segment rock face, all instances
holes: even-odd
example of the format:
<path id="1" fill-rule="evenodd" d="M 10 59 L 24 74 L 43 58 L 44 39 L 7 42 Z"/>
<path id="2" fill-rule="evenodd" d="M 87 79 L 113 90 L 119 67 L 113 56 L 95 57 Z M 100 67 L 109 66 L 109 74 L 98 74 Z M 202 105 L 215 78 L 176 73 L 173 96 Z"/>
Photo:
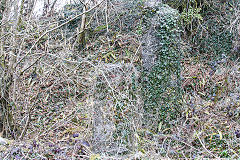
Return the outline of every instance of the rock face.
<path id="1" fill-rule="evenodd" d="M 149 0 L 145 2 L 145 6 L 150 7 L 155 7 L 162 3 L 162 0 Z"/>
<path id="2" fill-rule="evenodd" d="M 180 57 L 181 53 L 179 45 L 180 39 L 178 25 L 177 26 L 178 18 L 178 12 L 166 5 L 152 1 L 149 1 L 143 11 L 143 21 L 142 25 L 143 30 L 142 51 L 143 70 L 142 75 L 143 95 L 145 114 L 144 118 L 145 126 L 150 128 L 156 131 L 159 130 L 159 124 L 164 127 L 169 127 L 170 123 L 174 123 L 177 118 L 179 114 L 179 109 L 178 104 L 180 93 L 180 72 L 181 68 L 180 61 Z"/>
<path id="3" fill-rule="evenodd" d="M 177 24 L 178 16 L 177 11 L 165 5 L 163 5 L 158 1 L 147 1 L 142 10 L 142 22 L 140 28 L 142 28 L 142 55 L 143 69 L 140 86 L 139 83 L 139 73 L 133 64 L 105 64 L 99 68 L 99 72 L 95 75 L 96 79 L 93 86 L 94 103 L 93 110 L 93 137 L 92 135 L 93 152 L 113 155 L 114 153 L 121 154 L 128 152 L 128 149 L 134 150 L 136 140 L 133 134 L 138 124 L 142 129 L 142 122 L 148 130 L 157 130 L 160 123 L 165 128 L 176 120 L 180 112 L 177 110 L 180 93 L 179 85 L 180 67 L 179 33 Z M 138 100 L 144 103 L 143 110 L 142 105 L 138 104 Z M 140 93 L 141 92 L 142 98 L 137 97 Z"/>
<path id="4" fill-rule="evenodd" d="M 108 152 L 113 149 L 114 145 L 113 147 L 113 133 L 115 130 L 115 126 L 113 122 L 109 117 L 112 115 L 111 112 L 111 106 L 109 106 L 109 108 L 106 107 L 106 105 L 111 105 L 105 100 L 100 100 L 96 97 L 94 104 L 94 116 L 93 114 L 94 119 L 93 126 L 94 124 L 93 137 L 93 148 L 94 152 L 99 153 L 104 153 Z"/>
<path id="5" fill-rule="evenodd" d="M 137 119 L 136 111 L 135 110 L 137 105 L 135 93 L 136 83 L 134 77 L 138 77 L 139 74 L 133 64 L 122 64 L 105 64 L 101 67 L 96 75 L 96 82 L 94 82 L 94 104 L 93 108 L 94 112 L 93 117 L 93 139 L 92 137 L 93 150 L 95 153 L 114 154 L 119 153 L 117 154 L 123 153 L 128 151 L 127 148 L 132 148 L 131 143 L 133 135 L 132 136 L 134 125 L 133 118 Z"/>

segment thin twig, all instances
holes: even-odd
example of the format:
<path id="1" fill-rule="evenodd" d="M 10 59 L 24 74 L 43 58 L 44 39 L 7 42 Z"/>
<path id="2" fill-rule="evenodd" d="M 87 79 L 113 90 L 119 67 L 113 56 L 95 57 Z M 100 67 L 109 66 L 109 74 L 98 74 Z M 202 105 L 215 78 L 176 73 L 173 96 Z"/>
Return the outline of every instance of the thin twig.
<path id="1" fill-rule="evenodd" d="M 23 130 L 22 130 L 21 134 L 18 139 L 21 140 L 27 129 L 29 125 L 31 117 L 31 112 L 36 104 L 39 102 L 37 101 L 35 101 L 35 102 L 31 107 L 28 112 L 28 115 L 26 123 Z M 38 96 L 37 94 L 36 99 L 38 99 L 40 93 L 38 93 Z"/>
<path id="2" fill-rule="evenodd" d="M 221 159 L 215 155 L 208 150 L 207 150 L 205 146 L 202 142 L 199 136 L 198 135 L 197 133 L 197 137 L 202 146 L 206 152 L 210 154 L 212 156 L 218 159 Z"/>
<path id="3" fill-rule="evenodd" d="M 74 16 L 74 17 L 69 19 L 69 20 L 62 24 L 58 26 L 47 31 L 40 36 L 35 42 L 26 54 L 27 55 L 25 55 L 16 63 L 15 67 L 16 67 L 30 54 L 32 50 L 43 37 L 47 34 L 55 30 L 60 28 L 74 20 L 83 15 L 91 11 L 103 3 L 105 0 L 102 0 L 101 2 L 88 10 L 78 15 Z"/>

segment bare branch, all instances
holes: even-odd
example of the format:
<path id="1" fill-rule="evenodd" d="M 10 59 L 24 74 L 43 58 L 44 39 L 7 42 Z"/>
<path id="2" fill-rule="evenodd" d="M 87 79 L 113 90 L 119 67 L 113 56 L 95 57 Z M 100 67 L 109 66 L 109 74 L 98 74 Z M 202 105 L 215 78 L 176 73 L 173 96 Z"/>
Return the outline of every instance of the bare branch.
<path id="1" fill-rule="evenodd" d="M 16 67 L 30 54 L 32 50 L 43 37 L 47 34 L 53 31 L 62 27 L 63 26 L 64 26 L 70 22 L 87 13 L 91 11 L 103 3 L 105 0 L 102 0 L 102 1 L 93 7 L 86 11 L 78 15 L 74 16 L 74 17 L 69 19 L 69 20 L 62 24 L 54 28 L 47 31 L 40 36 L 35 42 L 26 54 L 27 55 L 25 55 L 16 63 L 15 67 Z"/>

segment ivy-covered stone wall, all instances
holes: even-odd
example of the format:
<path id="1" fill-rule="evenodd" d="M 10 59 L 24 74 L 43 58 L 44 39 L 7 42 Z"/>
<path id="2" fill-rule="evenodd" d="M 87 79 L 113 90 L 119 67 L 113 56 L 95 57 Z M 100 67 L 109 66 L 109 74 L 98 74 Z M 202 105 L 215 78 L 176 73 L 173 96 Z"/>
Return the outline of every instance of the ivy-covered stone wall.
<path id="1" fill-rule="evenodd" d="M 179 15 L 177 11 L 166 5 L 158 4 L 154 6 L 152 4 L 147 6 L 143 10 L 143 14 L 142 27 L 143 31 L 142 52 L 143 67 L 142 78 L 143 82 L 142 83 L 143 87 L 142 91 L 144 103 L 144 123 L 145 127 L 149 128 L 156 132 L 161 131 L 165 128 L 170 126 L 175 123 L 181 112 L 180 101 L 181 94 L 180 83 L 180 79 L 181 63 L 180 65 L 181 51 L 179 46 L 180 38 L 178 24 Z"/>

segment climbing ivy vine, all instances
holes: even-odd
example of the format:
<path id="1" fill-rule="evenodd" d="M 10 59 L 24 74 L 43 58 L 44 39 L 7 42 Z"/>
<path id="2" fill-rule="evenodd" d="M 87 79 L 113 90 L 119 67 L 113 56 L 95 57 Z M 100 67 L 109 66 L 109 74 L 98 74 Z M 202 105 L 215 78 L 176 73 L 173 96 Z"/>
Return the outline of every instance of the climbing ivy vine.
<path id="1" fill-rule="evenodd" d="M 145 33 L 143 34 L 150 34 L 146 32 L 148 32 L 150 29 L 155 40 L 152 43 L 152 49 L 153 53 L 156 58 L 153 66 L 149 69 L 143 68 L 142 76 L 143 82 L 143 93 L 145 116 L 145 126 L 151 126 L 152 131 L 161 131 L 165 128 L 170 127 L 172 123 L 175 123 L 180 114 L 181 109 L 180 106 L 181 89 L 180 88 L 180 76 L 181 66 L 180 62 L 181 54 L 179 43 L 180 38 L 179 37 L 180 30 L 178 28 L 177 22 L 179 17 L 178 12 L 166 5 L 162 5 L 159 7 L 151 8 L 151 7 L 143 9 L 143 26 Z M 143 46 L 147 44 L 143 44 Z"/>

